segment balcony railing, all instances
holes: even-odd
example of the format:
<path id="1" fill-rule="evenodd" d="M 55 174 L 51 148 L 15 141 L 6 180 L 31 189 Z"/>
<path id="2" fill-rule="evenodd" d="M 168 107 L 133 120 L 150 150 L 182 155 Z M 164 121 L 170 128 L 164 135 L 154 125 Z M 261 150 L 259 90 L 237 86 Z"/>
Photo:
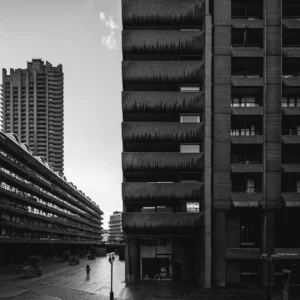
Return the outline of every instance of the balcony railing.
<path id="1" fill-rule="evenodd" d="M 123 226 L 123 230 L 129 232 L 136 231 L 140 231 L 142 232 L 148 230 L 153 231 L 157 230 L 159 231 L 164 230 L 181 231 L 197 229 L 201 228 L 203 225 L 203 213 L 149 213 L 142 212 L 138 213 L 123 213 L 122 222 Z"/>
<path id="2" fill-rule="evenodd" d="M 147 123 L 137 122 L 122 122 L 122 132 L 123 142 L 140 142 L 144 141 L 161 142 L 175 141 L 178 142 L 201 142 L 203 138 L 204 134 L 203 124 L 199 123 L 187 123 L 165 122 L 151 122 Z"/>
<path id="3" fill-rule="evenodd" d="M 151 54 L 155 53 L 156 57 L 159 54 L 167 54 L 169 55 L 174 54 L 199 55 L 200 51 L 202 51 L 204 46 L 204 36 L 202 31 L 188 31 L 170 30 L 164 31 L 166 30 L 142 30 L 131 30 L 127 31 L 123 31 L 122 35 L 123 47 L 123 53 L 128 54 Z"/>
<path id="4" fill-rule="evenodd" d="M 204 158 L 203 153 L 184 153 L 162 152 L 149 152 L 145 153 L 141 152 L 130 152 L 122 154 L 122 161 L 123 171 L 143 172 L 156 171 L 172 171 L 176 172 L 185 171 L 199 171 L 203 168 L 204 164 Z"/>
<path id="5" fill-rule="evenodd" d="M 288 157 L 290 158 L 287 158 L 286 157 L 282 159 L 282 164 L 300 164 L 300 158 L 294 157 L 295 158 Z"/>
<path id="6" fill-rule="evenodd" d="M 232 186 L 231 188 L 231 192 L 234 193 L 260 193 L 262 192 L 262 188 L 261 187 L 257 187 L 241 186 Z"/>
<path id="7" fill-rule="evenodd" d="M 231 160 L 232 164 L 262 164 L 262 158 L 260 157 L 246 157 L 244 158 L 232 158 Z"/>
<path id="8" fill-rule="evenodd" d="M 201 27 L 205 11 L 204 4 L 205 1 L 201 0 L 185 0 L 184 2 L 176 0 L 167 0 L 163 1 L 155 0 L 150 1 L 132 0 L 123 0 L 122 5 L 123 26 L 126 28 L 133 26 L 139 26 L 143 27 L 148 26 L 164 26 L 173 25 L 175 27 L 188 25 Z"/>
<path id="9" fill-rule="evenodd" d="M 201 92 L 191 92 L 187 93 L 179 92 L 123 92 L 122 95 L 123 109 L 123 113 L 128 113 L 145 112 L 152 113 L 179 112 L 183 113 L 186 112 L 201 112 L 203 108 L 204 104 L 204 94 Z"/>
<path id="10" fill-rule="evenodd" d="M 162 183 L 155 183 L 157 182 L 149 183 L 130 182 L 122 184 L 122 194 L 124 202 L 130 202 L 137 203 L 144 202 L 151 203 L 164 201 L 165 202 L 170 202 L 182 200 L 188 201 L 192 201 L 199 200 L 203 199 L 204 189 L 204 184 L 200 182 Z"/>
<path id="11" fill-rule="evenodd" d="M 192 84 L 201 84 L 204 74 L 204 66 L 202 62 L 196 61 L 138 61 L 134 62 L 130 61 L 123 61 L 122 65 L 123 73 L 123 82 L 125 83 L 140 84 L 144 83 L 153 84 L 165 83 Z"/>
<path id="12" fill-rule="evenodd" d="M 300 136 L 300 128 L 298 129 L 282 129 L 282 135 L 293 135 Z"/>

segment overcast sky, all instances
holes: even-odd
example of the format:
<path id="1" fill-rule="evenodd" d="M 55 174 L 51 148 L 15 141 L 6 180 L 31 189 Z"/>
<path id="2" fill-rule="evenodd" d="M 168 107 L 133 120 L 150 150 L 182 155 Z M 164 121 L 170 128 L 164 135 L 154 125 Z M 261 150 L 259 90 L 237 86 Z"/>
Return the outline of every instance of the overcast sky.
<path id="1" fill-rule="evenodd" d="M 116 210 L 122 210 L 121 185 L 122 180 L 121 159 L 122 144 L 121 139 L 121 91 L 122 87 L 121 76 L 121 7 L 120 0 L 0 0 L 0 68 L 26 68 L 27 62 L 34 57 L 38 57 L 55 65 L 62 64 L 64 73 L 64 113 L 65 173 L 67 180 L 72 182 L 100 205 L 101 209 L 104 213 L 104 228 L 108 228 L 109 215 Z"/>

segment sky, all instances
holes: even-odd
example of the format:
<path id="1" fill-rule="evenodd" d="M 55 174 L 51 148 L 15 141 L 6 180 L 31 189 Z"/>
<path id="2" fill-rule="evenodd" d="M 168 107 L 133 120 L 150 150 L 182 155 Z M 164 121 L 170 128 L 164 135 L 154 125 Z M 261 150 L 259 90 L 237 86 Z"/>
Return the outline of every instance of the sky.
<path id="1" fill-rule="evenodd" d="M 64 149 L 65 175 L 68 181 L 72 181 L 75 185 L 94 201 L 99 204 L 100 208 L 104 213 L 104 228 L 108 228 L 109 215 L 117 210 L 122 211 L 121 183 L 122 179 L 121 156 L 122 149 L 121 130 L 122 115 L 121 106 L 121 92 L 122 88 L 121 71 L 121 0 L 0 0 L 0 68 L 11 69 L 26 68 L 28 61 L 35 57 L 41 58 L 55 66 L 59 64 L 63 64 L 64 80 Z M 2 83 L 2 71 L 0 77 Z"/>

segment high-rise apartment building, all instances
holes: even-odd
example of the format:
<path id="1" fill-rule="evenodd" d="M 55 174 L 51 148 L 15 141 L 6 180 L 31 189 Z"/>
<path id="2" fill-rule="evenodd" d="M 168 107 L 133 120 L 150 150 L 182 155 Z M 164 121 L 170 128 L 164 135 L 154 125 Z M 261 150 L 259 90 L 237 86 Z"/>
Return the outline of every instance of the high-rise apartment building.
<path id="1" fill-rule="evenodd" d="M 205 2 L 197 0 L 177 1 L 169 1 L 122 0 L 123 22 L 123 122 L 122 126 L 123 142 L 123 219 L 123 228 L 125 235 L 126 271 L 126 282 L 142 279 L 189 280 L 210 284 L 210 190 L 210 168 L 211 126 L 203 126 L 210 123 L 210 102 L 211 84 L 210 65 L 211 49 L 210 16 L 206 11 Z M 197 209 L 189 209 L 192 205 Z"/>
<path id="2" fill-rule="evenodd" d="M 117 211 L 116 211 L 110 216 L 109 227 L 109 234 L 108 241 L 111 243 L 123 243 L 124 239 L 123 238 L 122 219 L 122 213 Z"/>
<path id="3" fill-rule="evenodd" d="M 282 281 L 282 269 L 292 269 L 294 283 L 300 281 L 300 242 L 295 232 L 299 225 L 300 189 L 300 121 L 299 115 L 300 99 L 300 45 L 298 37 L 300 33 L 300 1 L 288 0 L 123 0 L 122 4 L 123 22 L 123 132 L 123 224 L 126 246 L 126 281 L 153 279 L 192 280 L 205 287 L 218 286 L 246 281 L 259 282 L 265 285 L 270 280 L 271 284 Z M 268 269 L 268 264 L 260 259 L 262 254 L 277 254 L 278 260 Z M 192 202 L 199 202 L 199 212 L 187 209 Z"/>
<path id="4" fill-rule="evenodd" d="M 34 155 L 42 157 L 53 166 L 56 171 L 64 172 L 64 107 L 63 82 L 64 84 L 62 65 L 54 67 L 48 62 L 44 63 L 41 59 L 35 59 L 27 63 L 27 69 L 10 69 L 10 74 L 8 75 L 6 69 L 3 69 L 2 74 L 3 78 L 2 91 L 3 119 L 3 131 L 7 133 L 13 133 L 17 134 L 21 142 L 29 145 Z"/>

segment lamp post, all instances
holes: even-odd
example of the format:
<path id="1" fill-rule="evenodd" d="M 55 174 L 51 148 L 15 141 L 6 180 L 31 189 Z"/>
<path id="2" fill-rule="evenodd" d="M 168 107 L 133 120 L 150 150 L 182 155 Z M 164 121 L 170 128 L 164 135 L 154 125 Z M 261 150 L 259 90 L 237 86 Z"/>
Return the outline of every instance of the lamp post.
<path id="1" fill-rule="evenodd" d="M 271 269 L 270 267 L 273 261 L 277 260 L 278 259 L 278 255 L 276 254 L 269 254 L 263 253 L 260 258 L 261 260 L 266 262 L 268 265 L 268 288 L 266 296 L 266 300 L 272 300 L 271 292 L 270 281 L 270 273 Z"/>
<path id="2" fill-rule="evenodd" d="M 111 287 L 110 296 L 110 300 L 114 300 L 113 285 L 113 263 L 115 259 L 115 254 L 116 253 L 112 252 L 108 254 L 107 253 L 107 258 L 111 265 Z"/>

